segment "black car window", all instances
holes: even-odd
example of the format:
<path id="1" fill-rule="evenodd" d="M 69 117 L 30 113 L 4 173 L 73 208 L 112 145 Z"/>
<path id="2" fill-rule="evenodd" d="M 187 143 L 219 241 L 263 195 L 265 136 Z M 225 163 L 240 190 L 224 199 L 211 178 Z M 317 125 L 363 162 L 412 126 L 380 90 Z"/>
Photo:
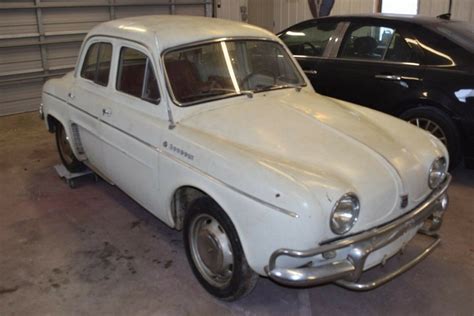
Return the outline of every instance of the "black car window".
<path id="1" fill-rule="evenodd" d="M 338 24 L 337 22 L 318 22 L 318 23 L 309 25 L 297 26 L 287 31 L 280 35 L 281 40 L 288 46 L 291 52 L 295 55 L 314 56 L 318 57 L 322 56 L 327 45 L 331 37 L 334 33 Z"/>
<path id="2" fill-rule="evenodd" d="M 340 52 L 338 57 L 342 58 L 355 59 L 382 60 L 391 42 L 395 31 L 393 28 L 378 26 L 368 25 L 352 24 L 346 34 L 342 43 Z"/>
<path id="3" fill-rule="evenodd" d="M 143 53 L 135 49 L 123 47 L 120 53 L 118 72 L 116 85 L 116 89 L 123 92 L 131 95 L 154 103 L 158 103 L 160 98 L 156 77 L 150 59 Z"/>
<path id="4" fill-rule="evenodd" d="M 385 56 L 384 60 L 388 61 L 397 62 L 418 62 L 418 57 L 415 51 L 411 45 L 404 39 L 400 33 L 396 32 L 393 36 Z"/>
<path id="5" fill-rule="evenodd" d="M 111 60 L 112 52 L 112 45 L 109 43 L 95 43 L 90 46 L 85 56 L 81 71 L 81 77 L 86 79 L 91 80 L 100 85 L 107 86 L 109 78 Z"/>
<path id="6" fill-rule="evenodd" d="M 428 65 L 437 66 L 450 66 L 456 64 L 455 59 L 458 54 L 459 54 L 460 48 L 459 46 L 451 41 L 447 38 L 425 29 L 418 29 L 415 30 L 419 45 L 423 51 L 424 55 L 424 64 Z"/>

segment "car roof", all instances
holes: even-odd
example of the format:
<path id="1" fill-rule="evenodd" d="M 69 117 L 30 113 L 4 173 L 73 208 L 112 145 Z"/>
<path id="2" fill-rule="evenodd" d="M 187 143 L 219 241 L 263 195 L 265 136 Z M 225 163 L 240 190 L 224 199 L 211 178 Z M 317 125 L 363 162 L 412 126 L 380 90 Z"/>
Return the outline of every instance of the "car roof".
<path id="1" fill-rule="evenodd" d="M 114 20 L 100 24 L 92 29 L 89 33 L 87 37 L 98 36 L 98 35 L 105 36 L 119 37 L 133 40 L 150 45 L 156 41 L 161 51 L 173 47 L 201 41 L 223 38 L 247 37 L 276 39 L 275 35 L 270 32 L 258 27 L 249 24 L 214 18 L 191 16 L 167 15 L 152 15 L 146 16 L 134 17 Z"/>
<path id="2" fill-rule="evenodd" d="M 377 20 L 395 22 L 402 22 L 421 25 L 432 25 L 446 23 L 451 23 L 456 21 L 452 21 L 440 18 L 428 16 L 418 15 L 387 14 L 377 13 L 372 14 L 366 14 L 344 15 L 337 15 L 308 20 L 301 23 L 309 21 L 335 20 L 338 21 L 350 20 L 354 21 L 359 20 Z"/>

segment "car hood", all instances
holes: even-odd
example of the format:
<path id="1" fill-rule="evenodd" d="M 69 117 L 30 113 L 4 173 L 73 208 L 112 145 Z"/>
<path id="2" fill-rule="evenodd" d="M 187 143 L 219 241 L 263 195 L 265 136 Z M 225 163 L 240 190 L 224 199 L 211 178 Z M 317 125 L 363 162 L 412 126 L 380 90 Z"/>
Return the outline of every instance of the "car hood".
<path id="1" fill-rule="evenodd" d="M 361 202 L 361 215 L 359 219 L 358 230 L 366 229 L 395 218 L 421 202 L 430 192 L 427 181 L 429 167 L 435 157 L 446 154 L 441 144 L 428 134 L 402 121 L 378 112 L 304 91 L 289 90 L 257 94 L 251 99 L 240 97 L 222 106 L 202 111 L 180 121 L 179 125 L 237 148 L 248 154 L 265 167 L 284 178 L 288 179 L 316 195 L 324 212 L 328 215 L 340 195 L 349 191 L 357 194 Z M 401 207 L 401 196 L 408 194 L 408 207 Z M 257 173 L 253 175 L 255 182 L 264 181 L 265 176 Z"/>

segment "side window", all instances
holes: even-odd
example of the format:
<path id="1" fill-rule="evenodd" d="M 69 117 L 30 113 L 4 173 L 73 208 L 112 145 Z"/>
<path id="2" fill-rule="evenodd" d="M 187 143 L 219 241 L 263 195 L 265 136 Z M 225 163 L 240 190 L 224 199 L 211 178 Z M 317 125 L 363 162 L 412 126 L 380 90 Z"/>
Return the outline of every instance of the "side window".
<path id="1" fill-rule="evenodd" d="M 116 87 L 117 90 L 131 95 L 157 104 L 160 98 L 156 76 L 153 69 L 152 64 L 148 57 L 143 53 L 137 50 L 126 47 L 122 47 L 120 54 L 118 72 Z"/>
<path id="2" fill-rule="evenodd" d="M 432 66 L 451 66 L 455 64 L 454 58 L 458 55 L 460 50 L 458 46 L 451 41 L 452 40 L 447 39 L 440 35 L 425 29 L 421 30 L 419 28 L 416 32 L 417 38 L 421 48 L 424 54 L 424 64 Z"/>
<path id="3" fill-rule="evenodd" d="M 353 24 L 348 30 L 344 38 L 339 55 L 340 58 L 377 60 L 382 60 L 392 40 L 395 30 L 391 28 L 387 27 L 367 25 Z"/>
<path id="4" fill-rule="evenodd" d="M 343 58 L 356 59 L 381 60 L 396 62 L 418 62 L 418 58 L 416 53 L 412 46 L 408 43 L 398 31 L 393 28 L 380 26 L 353 24 L 348 30 L 341 46 L 339 57 Z"/>
<path id="5" fill-rule="evenodd" d="M 112 52 L 112 45 L 109 43 L 93 43 L 89 48 L 84 59 L 81 71 L 81 77 L 86 79 L 91 80 L 100 85 L 107 86 L 109 78 L 110 69 Z"/>
<path id="6" fill-rule="evenodd" d="M 96 83 L 100 84 L 104 86 L 107 86 L 109 78 L 109 75 L 111 66 L 112 48 L 112 44 L 102 43 L 100 46 L 98 57 L 97 74 Z"/>
<path id="7" fill-rule="evenodd" d="M 320 22 L 316 24 L 300 26 L 287 31 L 280 36 L 281 40 L 287 45 L 291 52 L 295 55 L 313 56 L 318 57 L 322 56 L 327 45 L 331 37 L 334 33 L 338 24 L 337 22 Z"/>
<path id="8" fill-rule="evenodd" d="M 384 60 L 388 61 L 399 62 L 417 62 L 419 61 L 416 53 L 412 46 L 397 32 L 393 35 L 392 39 L 385 56 Z"/>
<path id="9" fill-rule="evenodd" d="M 81 72 L 81 77 L 94 81 L 96 72 L 97 60 L 97 59 L 100 43 L 95 43 L 90 46 L 84 59 Z"/>

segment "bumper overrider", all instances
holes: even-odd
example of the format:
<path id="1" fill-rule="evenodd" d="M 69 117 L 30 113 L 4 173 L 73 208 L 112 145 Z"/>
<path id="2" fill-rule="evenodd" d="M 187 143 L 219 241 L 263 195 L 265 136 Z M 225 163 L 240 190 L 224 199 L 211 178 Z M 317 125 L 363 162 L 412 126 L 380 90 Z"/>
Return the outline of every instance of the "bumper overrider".
<path id="1" fill-rule="evenodd" d="M 268 265 L 265 270 L 269 278 L 279 283 L 290 286 L 312 286 L 332 282 L 344 287 L 354 290 L 369 290 L 377 287 L 389 281 L 414 266 L 432 252 L 440 242 L 440 238 L 436 232 L 440 228 L 444 212 L 447 208 L 448 203 L 447 190 L 452 177 L 448 175 L 445 181 L 436 189 L 430 195 L 423 203 L 405 215 L 385 225 L 346 238 L 323 244 L 316 248 L 302 251 L 287 249 L 279 249 L 272 253 Z M 413 259 L 395 270 L 375 280 L 365 283 L 357 283 L 363 273 L 366 260 L 371 253 L 386 246 L 400 238 L 407 232 L 421 226 L 418 232 L 429 236 L 434 239 L 424 250 Z M 343 249 L 350 249 L 345 259 L 334 261 L 328 260 L 328 263 L 316 266 L 307 265 L 295 268 L 281 268 L 276 266 L 277 259 L 281 256 L 286 256 L 296 258 L 308 258 L 320 255 L 324 257 L 334 254 Z"/>

